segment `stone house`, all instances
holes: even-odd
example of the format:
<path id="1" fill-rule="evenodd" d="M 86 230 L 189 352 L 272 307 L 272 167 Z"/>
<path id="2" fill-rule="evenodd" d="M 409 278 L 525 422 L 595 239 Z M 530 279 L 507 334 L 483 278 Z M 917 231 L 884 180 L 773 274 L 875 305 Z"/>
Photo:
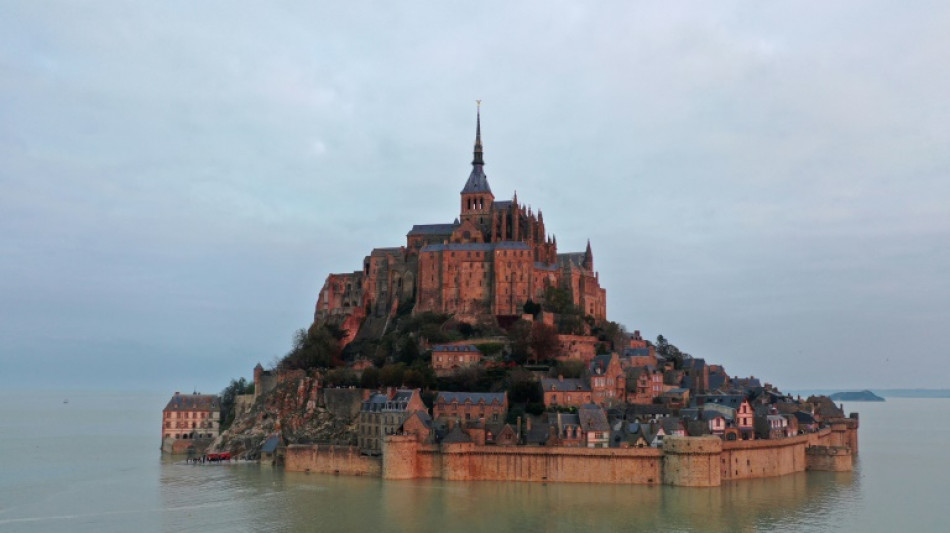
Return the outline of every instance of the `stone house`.
<path id="1" fill-rule="evenodd" d="M 512 446 L 518 444 L 518 434 L 516 430 L 511 424 L 501 423 L 492 424 L 486 424 L 485 444 L 493 444 L 501 446 Z"/>
<path id="2" fill-rule="evenodd" d="M 678 409 L 686 407 L 689 404 L 690 392 L 689 388 L 680 387 L 676 387 L 663 392 L 659 397 L 660 401 L 665 405 L 672 409 Z"/>
<path id="3" fill-rule="evenodd" d="M 592 404 L 587 404 L 578 409 L 577 414 L 581 430 L 584 435 L 584 441 L 583 446 L 590 448 L 605 448 L 609 447 L 611 429 L 605 412 L 602 407 Z"/>
<path id="4" fill-rule="evenodd" d="M 388 394 L 377 393 L 370 396 L 361 406 L 358 419 L 358 446 L 363 454 L 377 455 L 381 453 L 383 440 L 385 436 L 398 433 L 405 420 L 412 414 L 419 411 L 428 412 L 421 398 L 419 389 L 397 389 Z"/>
<path id="5" fill-rule="evenodd" d="M 596 355 L 596 349 L 598 342 L 598 338 L 593 336 L 557 334 L 558 344 L 558 354 L 556 358 L 559 360 L 580 360 L 589 363 Z"/>
<path id="6" fill-rule="evenodd" d="M 190 395 L 175 392 L 163 410 L 162 421 L 162 433 L 163 439 L 181 439 L 185 440 L 204 439 L 215 439 L 219 434 L 221 401 L 218 395 L 206 395 L 195 393 Z"/>
<path id="7" fill-rule="evenodd" d="M 432 347 L 431 365 L 435 374 L 440 377 L 445 377 L 461 369 L 478 366 L 481 362 L 482 358 L 481 352 L 472 344 L 460 344 L 458 345 L 437 345 Z"/>
<path id="8" fill-rule="evenodd" d="M 426 411 L 415 411 L 405 420 L 400 428 L 400 433 L 415 436 L 418 442 L 428 442 L 432 437 L 434 428 L 432 419 Z"/>
<path id="9" fill-rule="evenodd" d="M 591 403 L 593 400 L 591 388 L 587 380 L 575 378 L 564 378 L 560 376 L 557 378 L 541 378 L 541 384 L 544 403 L 545 407 L 579 407 L 584 404 Z"/>
<path id="10" fill-rule="evenodd" d="M 736 411 L 735 427 L 738 429 L 741 440 L 754 440 L 755 436 L 754 415 L 754 411 L 748 400 L 743 399 Z"/>
<path id="11" fill-rule="evenodd" d="M 783 416 L 778 414 L 770 414 L 766 415 L 758 415 L 754 417 L 755 432 L 758 439 L 776 439 L 785 438 L 787 435 L 788 420 Z"/>
<path id="12" fill-rule="evenodd" d="M 436 420 L 447 418 L 455 418 L 462 421 L 477 421 L 482 419 L 490 423 L 504 422 L 508 409 L 507 393 L 453 392 L 439 392 L 433 405 L 433 416 Z"/>
<path id="13" fill-rule="evenodd" d="M 626 372 L 627 394 L 626 399 L 628 403 L 641 404 L 652 404 L 655 398 L 659 397 L 663 391 L 663 372 L 653 366 L 647 366 L 629 367 Z"/>
<path id="14" fill-rule="evenodd" d="M 625 402 L 626 396 L 626 377 L 617 353 L 596 356 L 589 364 L 590 382 L 592 402 L 602 406 L 606 406 Z"/>
<path id="15" fill-rule="evenodd" d="M 572 447 L 581 447 L 586 445 L 584 432 L 581 428 L 580 420 L 578 414 L 562 413 L 557 413 L 555 421 L 556 431 L 557 436 L 552 444 L 557 446 Z"/>

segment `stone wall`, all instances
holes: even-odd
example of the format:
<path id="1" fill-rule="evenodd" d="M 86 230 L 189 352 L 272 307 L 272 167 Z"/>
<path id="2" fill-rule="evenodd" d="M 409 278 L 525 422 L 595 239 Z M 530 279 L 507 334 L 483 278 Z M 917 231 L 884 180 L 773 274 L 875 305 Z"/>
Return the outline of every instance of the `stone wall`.
<path id="1" fill-rule="evenodd" d="M 851 470 L 851 448 L 834 445 L 837 440 L 853 440 L 857 429 L 848 427 L 843 433 L 830 430 L 786 439 L 724 442 L 717 437 L 666 437 L 663 448 L 618 448 L 602 449 L 530 446 L 497 446 L 462 443 L 436 445 L 419 443 L 413 435 L 395 435 L 385 438 L 382 459 L 360 456 L 356 447 L 314 446 L 289 446 L 287 458 L 287 470 L 360 475 L 375 475 L 392 480 L 419 479 L 427 478 L 464 481 L 486 480 L 635 484 L 667 484 L 677 486 L 710 487 L 734 480 L 778 476 L 808 470 Z"/>
<path id="2" fill-rule="evenodd" d="M 213 439 L 177 439 L 172 437 L 163 439 L 161 448 L 163 452 L 175 455 L 202 455 L 213 441 Z"/>
<path id="3" fill-rule="evenodd" d="M 850 448 L 833 446 L 811 446 L 806 449 L 806 469 L 817 471 L 851 471 L 853 467 L 853 457 Z"/>
<path id="4" fill-rule="evenodd" d="M 807 435 L 789 438 L 772 440 L 733 441 L 722 443 L 722 453 L 719 459 L 720 474 L 723 481 L 777 476 L 804 471 L 806 467 L 805 452 L 809 439 Z"/>
<path id="5" fill-rule="evenodd" d="M 435 445 L 420 445 L 411 438 L 396 436 L 387 438 L 384 453 L 383 476 L 387 479 L 438 478 L 450 480 L 486 480 L 584 482 L 630 484 L 660 484 L 663 451 L 651 448 L 601 449 L 555 447 L 530 447 L 480 446 L 470 443 L 445 444 L 440 447 Z"/>
<path id="6" fill-rule="evenodd" d="M 324 391 L 324 402 L 327 410 L 334 416 L 349 420 L 355 419 L 359 413 L 363 399 L 364 393 L 364 389 L 348 389 L 326 388 Z"/>
<path id="7" fill-rule="evenodd" d="M 719 461 L 723 454 L 723 442 L 720 438 L 712 436 L 694 437 L 683 437 L 669 436 L 664 438 L 663 447 L 663 463 L 662 478 L 664 484 L 679 486 L 711 487 L 721 485 L 721 479 Z"/>
<path id="8" fill-rule="evenodd" d="M 361 476 L 381 476 L 381 461 L 377 458 L 360 455 L 358 448 L 354 446 L 312 445 L 291 445 L 286 448 L 285 467 L 286 471 L 292 471 Z"/>

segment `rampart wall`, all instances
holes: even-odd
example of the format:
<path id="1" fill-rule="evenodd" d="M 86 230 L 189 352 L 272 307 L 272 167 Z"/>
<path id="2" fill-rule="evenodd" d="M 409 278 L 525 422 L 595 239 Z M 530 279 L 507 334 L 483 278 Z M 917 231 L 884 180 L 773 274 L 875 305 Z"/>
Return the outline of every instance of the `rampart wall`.
<path id="1" fill-rule="evenodd" d="M 843 431 L 832 428 L 786 439 L 725 442 L 716 437 L 667 437 L 662 448 L 615 448 L 603 449 L 562 447 L 477 445 L 473 443 L 421 444 L 412 435 L 396 435 L 385 438 L 381 459 L 360 455 L 355 447 L 316 445 L 294 445 L 287 448 L 286 470 L 377 476 L 392 480 L 433 478 L 460 481 L 496 480 L 519 481 L 636 484 L 663 484 L 700 487 L 717 486 L 727 481 L 777 476 L 809 470 L 850 470 L 852 450 L 840 442 L 856 442 L 856 428 L 843 424 Z"/>
<path id="2" fill-rule="evenodd" d="M 804 471 L 806 467 L 805 451 L 809 444 L 809 435 L 803 435 L 784 439 L 722 442 L 722 454 L 719 459 L 720 474 L 722 481 L 777 476 Z"/>
<path id="3" fill-rule="evenodd" d="M 291 445 L 287 447 L 285 459 L 285 470 L 293 471 L 362 476 L 381 476 L 381 462 L 379 458 L 360 455 L 358 447 L 352 446 L 317 445 Z"/>

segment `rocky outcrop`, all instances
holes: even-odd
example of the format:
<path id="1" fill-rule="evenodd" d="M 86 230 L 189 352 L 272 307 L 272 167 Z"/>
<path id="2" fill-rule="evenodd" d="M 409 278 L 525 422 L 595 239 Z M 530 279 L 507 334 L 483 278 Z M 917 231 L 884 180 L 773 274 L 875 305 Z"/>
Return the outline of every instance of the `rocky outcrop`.
<path id="1" fill-rule="evenodd" d="M 210 446 L 209 452 L 230 451 L 234 457 L 258 458 L 261 447 L 268 436 L 279 433 L 284 444 L 301 444 L 322 443 L 340 445 L 355 445 L 357 441 L 357 413 L 350 406 L 361 399 L 359 389 L 331 389 L 331 404 L 328 409 L 323 390 L 319 373 L 293 372 L 279 373 L 276 387 L 271 391 L 259 397 L 247 411 L 237 416 L 229 428 L 220 434 Z"/>

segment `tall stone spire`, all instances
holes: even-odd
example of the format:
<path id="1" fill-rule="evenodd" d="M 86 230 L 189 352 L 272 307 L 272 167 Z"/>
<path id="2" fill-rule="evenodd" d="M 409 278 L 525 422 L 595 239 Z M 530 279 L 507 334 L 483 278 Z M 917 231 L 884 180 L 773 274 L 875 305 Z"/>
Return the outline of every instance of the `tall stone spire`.
<path id="1" fill-rule="evenodd" d="M 477 114 L 476 135 L 474 149 L 473 165 L 484 165 L 483 156 L 483 151 L 480 132 L 480 100 L 476 100 L 477 104 Z"/>
<path id="2" fill-rule="evenodd" d="M 472 164 L 473 168 L 467 181 L 462 191 L 462 194 L 475 193 L 487 193 L 491 194 L 491 190 L 488 184 L 483 168 L 484 164 L 483 155 L 483 151 L 480 133 L 480 100 L 476 100 L 478 106 L 477 111 L 476 137 Z"/>

